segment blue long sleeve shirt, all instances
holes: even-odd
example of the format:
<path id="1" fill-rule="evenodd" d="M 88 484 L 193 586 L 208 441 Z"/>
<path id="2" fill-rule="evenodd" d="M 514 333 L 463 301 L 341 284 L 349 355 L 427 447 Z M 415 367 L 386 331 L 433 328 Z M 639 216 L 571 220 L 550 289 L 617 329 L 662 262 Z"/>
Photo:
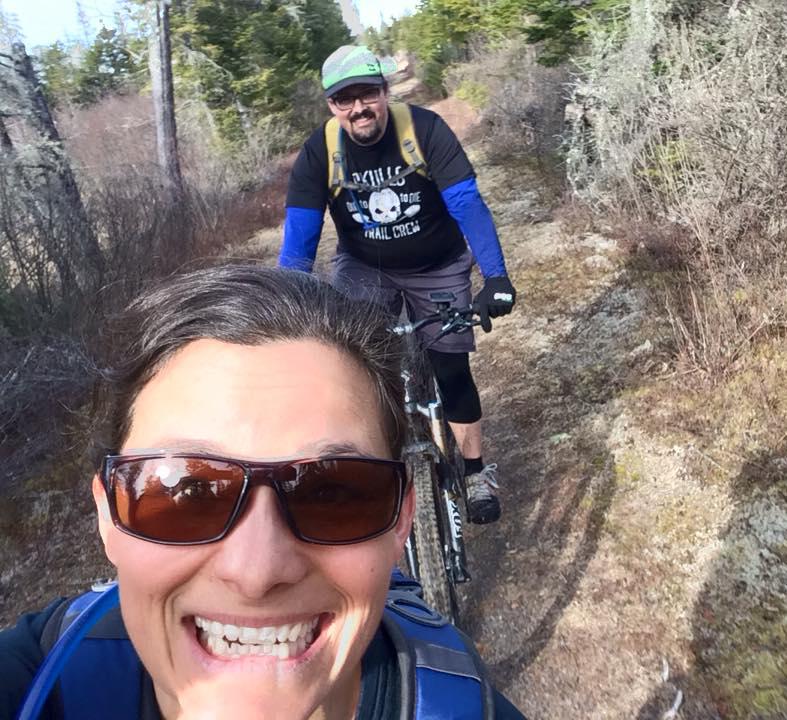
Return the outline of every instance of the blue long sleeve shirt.
<path id="1" fill-rule="evenodd" d="M 507 275 L 502 251 L 492 216 L 478 189 L 475 178 L 468 178 L 445 189 L 441 193 L 448 212 L 458 224 L 467 240 L 484 277 L 497 277 Z M 323 225 L 323 212 L 312 208 L 286 207 L 284 239 L 279 258 L 279 266 L 310 271 L 313 265 Z"/>

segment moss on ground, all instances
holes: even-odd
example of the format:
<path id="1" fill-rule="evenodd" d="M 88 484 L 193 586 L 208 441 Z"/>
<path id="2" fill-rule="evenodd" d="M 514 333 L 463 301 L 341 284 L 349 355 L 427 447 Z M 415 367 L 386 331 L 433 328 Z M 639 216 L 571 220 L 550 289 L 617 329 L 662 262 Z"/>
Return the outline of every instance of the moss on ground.
<path id="1" fill-rule="evenodd" d="M 774 720 L 787 717 L 787 623 L 783 615 L 779 620 L 762 608 L 753 608 L 747 615 L 729 617 L 726 613 L 715 617 L 713 639 L 701 655 L 703 672 L 707 683 L 724 711 L 724 717 L 737 720 L 749 719 Z"/>

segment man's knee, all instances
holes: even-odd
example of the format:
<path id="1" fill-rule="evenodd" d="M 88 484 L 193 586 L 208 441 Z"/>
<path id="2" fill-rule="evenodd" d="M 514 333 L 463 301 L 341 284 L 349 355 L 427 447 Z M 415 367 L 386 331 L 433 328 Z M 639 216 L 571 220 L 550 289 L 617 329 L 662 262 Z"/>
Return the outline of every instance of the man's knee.
<path id="1" fill-rule="evenodd" d="M 464 423 L 472 423 L 481 419 L 482 413 L 479 395 L 470 370 L 469 353 L 448 353 L 429 349 L 428 353 L 441 395 L 446 418 L 451 422 Z"/>

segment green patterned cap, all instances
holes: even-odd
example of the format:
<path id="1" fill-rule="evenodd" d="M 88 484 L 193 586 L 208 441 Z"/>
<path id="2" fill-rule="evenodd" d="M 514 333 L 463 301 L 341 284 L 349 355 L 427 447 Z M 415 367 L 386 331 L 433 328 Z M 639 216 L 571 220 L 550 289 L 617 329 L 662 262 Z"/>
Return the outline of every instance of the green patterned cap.
<path id="1" fill-rule="evenodd" d="M 392 58 L 379 58 L 365 46 L 346 45 L 339 48 L 326 59 L 322 67 L 322 84 L 326 97 L 330 97 L 340 90 L 351 85 L 362 83 L 367 84 L 382 85 L 384 81 L 384 75 L 395 72 L 397 68 L 396 63 Z"/>

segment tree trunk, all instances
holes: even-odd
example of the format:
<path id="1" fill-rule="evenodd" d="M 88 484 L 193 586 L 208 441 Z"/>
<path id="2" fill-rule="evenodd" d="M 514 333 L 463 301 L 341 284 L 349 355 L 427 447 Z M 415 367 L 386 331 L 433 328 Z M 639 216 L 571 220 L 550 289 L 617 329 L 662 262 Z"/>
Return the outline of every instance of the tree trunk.
<path id="1" fill-rule="evenodd" d="M 169 21 L 169 0 L 152 0 L 153 15 L 152 32 L 149 41 L 149 63 L 153 95 L 159 166 L 176 199 L 183 195 L 183 185 L 178 155 L 177 138 L 171 59 L 171 51 Z"/>
<path id="2" fill-rule="evenodd" d="M 9 135 L 6 129 L 3 116 L 0 113 L 0 148 L 6 153 L 10 154 L 13 150 L 13 144 Z"/>
<path id="3" fill-rule="evenodd" d="M 86 213 L 77 184 L 58 132 L 29 58 L 22 43 L 15 43 L 12 48 L 12 55 L 15 72 L 22 78 L 26 103 L 29 109 L 26 119 L 43 141 L 38 148 L 40 156 L 48 170 L 55 176 L 62 191 L 60 202 L 63 217 L 62 222 L 66 223 L 71 244 L 76 244 L 78 252 L 75 257 L 77 267 L 76 274 L 82 276 L 80 284 L 83 292 L 90 283 L 100 288 L 104 272 L 103 255 Z M 88 262 L 92 271 L 88 282 L 81 267 L 80 256 Z M 68 256 L 73 252 L 65 251 Z"/>
<path id="4" fill-rule="evenodd" d="M 13 128 L 3 123 L 0 129 L 0 154 L 3 158 L 5 205 L 0 240 L 9 245 L 16 261 L 18 271 L 27 281 L 36 283 L 50 299 L 53 292 L 61 297 L 66 308 L 75 308 L 87 296 L 92 297 L 104 281 L 104 257 L 82 202 L 78 187 L 50 112 L 23 44 L 14 43 L 9 54 L 0 54 L 0 88 L 5 116 L 32 130 L 36 139 L 20 148 L 14 146 Z M 54 306 L 49 302 L 41 307 L 48 314 Z M 58 282 L 52 282 L 53 271 L 57 273 Z"/>

